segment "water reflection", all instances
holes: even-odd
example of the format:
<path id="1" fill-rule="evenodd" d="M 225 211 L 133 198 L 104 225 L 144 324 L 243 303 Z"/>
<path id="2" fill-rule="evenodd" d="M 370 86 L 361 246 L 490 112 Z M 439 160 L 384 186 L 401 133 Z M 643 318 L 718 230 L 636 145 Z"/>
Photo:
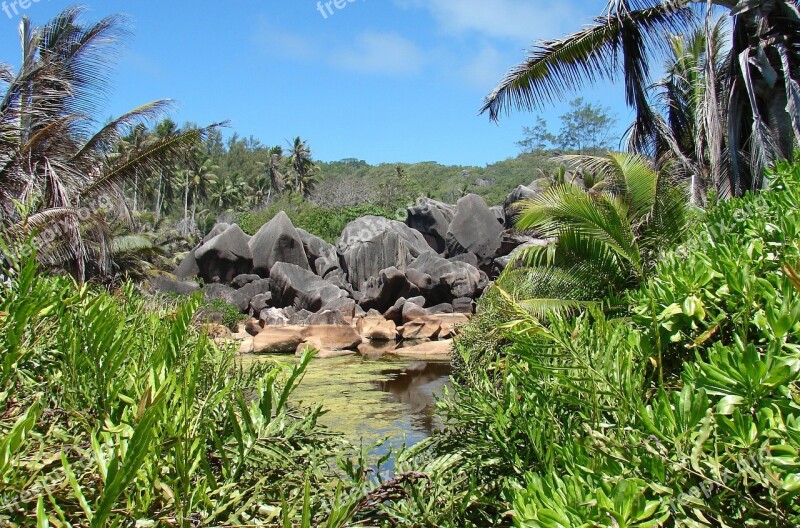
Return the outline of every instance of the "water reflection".
<path id="1" fill-rule="evenodd" d="M 363 441 L 365 446 L 388 438 L 387 446 L 397 446 L 404 442 L 410 446 L 430 436 L 440 425 L 435 414 L 435 400 L 449 383 L 451 369 L 448 361 L 416 361 L 410 358 L 387 355 L 384 350 L 364 350 L 361 355 L 312 361 L 300 385 L 291 396 L 291 402 L 304 407 L 323 406 L 326 412 L 320 419 L 320 423 L 335 432 L 343 434 L 347 440 L 357 445 Z M 245 358 L 251 361 L 296 362 L 296 358 L 283 355 L 263 355 Z"/>
<path id="2" fill-rule="evenodd" d="M 405 405 L 412 420 L 411 426 L 415 430 L 430 435 L 439 426 L 435 418 L 435 401 L 449 383 L 449 377 L 451 373 L 451 366 L 449 362 L 414 362 L 401 369 L 384 370 L 380 373 L 387 378 L 374 383 L 376 388 L 389 394 L 390 401 Z"/>

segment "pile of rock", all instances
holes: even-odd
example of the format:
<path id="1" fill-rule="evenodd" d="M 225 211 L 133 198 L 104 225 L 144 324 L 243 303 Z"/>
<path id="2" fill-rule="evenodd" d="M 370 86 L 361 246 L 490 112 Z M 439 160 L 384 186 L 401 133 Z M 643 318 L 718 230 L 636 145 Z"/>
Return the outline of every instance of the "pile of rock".
<path id="1" fill-rule="evenodd" d="M 310 344 L 332 353 L 343 350 L 356 350 L 367 342 L 395 343 L 421 340 L 434 341 L 451 339 L 457 324 L 465 322 L 474 309 L 475 301 L 498 273 L 502 271 L 519 246 L 545 243 L 515 233 L 505 225 L 518 200 L 531 197 L 535 191 L 520 187 L 510 195 L 504 207 L 490 208 L 479 195 L 466 195 L 454 206 L 427 199 L 408 209 L 406 223 L 375 216 L 362 217 L 347 225 L 334 246 L 294 225 L 282 211 L 250 238 L 237 225 L 217 224 L 175 271 L 176 280 L 162 276 L 152 282 L 157 289 L 184 294 L 201 288 L 191 277 L 203 278 L 206 299 L 224 299 L 251 317 L 248 329 L 253 336 L 251 352 L 291 352 Z"/>

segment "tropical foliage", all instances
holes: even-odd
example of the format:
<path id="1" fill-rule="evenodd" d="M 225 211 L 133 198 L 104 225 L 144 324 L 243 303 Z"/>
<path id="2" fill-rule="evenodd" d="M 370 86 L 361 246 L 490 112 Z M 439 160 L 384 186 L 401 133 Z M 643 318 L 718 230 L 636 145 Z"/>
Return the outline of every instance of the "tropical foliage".
<path id="1" fill-rule="evenodd" d="M 179 303 L 147 299 L 129 283 L 113 295 L 77 285 L 69 278 L 44 278 L 31 257 L 22 257 L 1 271 L 8 281 L 0 285 L 0 489 L 0 523 L 4 526 L 117 526 L 121 525 L 170 526 L 236 526 L 258 524 L 297 526 L 340 526 L 355 513 L 361 487 L 366 484 L 355 457 L 344 469 L 335 469 L 334 449 L 343 453 L 343 444 L 316 424 L 322 409 L 298 409 L 289 403 L 289 394 L 301 380 L 312 353 L 291 369 L 261 362 L 245 369 L 235 361 L 234 351 L 216 346 L 193 318 L 199 299 Z M 353 495 L 346 497 L 336 488 L 341 477 L 353 475 Z M 13 248 L 3 247 L 6 254 L 14 254 Z"/>
<path id="2" fill-rule="evenodd" d="M 545 246 L 532 246 L 517 253 L 516 260 L 526 265 L 525 269 L 515 270 L 512 265 L 506 275 L 525 274 L 530 297 L 520 304 L 540 319 L 551 310 L 576 308 L 586 304 L 581 301 L 595 301 L 636 286 L 649 277 L 663 251 L 683 240 L 689 226 L 689 213 L 685 194 L 679 185 L 657 172 L 648 161 L 637 155 L 611 154 L 606 157 L 573 156 L 561 159 L 576 164 L 598 180 L 589 191 L 570 181 L 553 184 L 530 200 L 522 202 L 516 227 L 551 242 Z"/>
<path id="3" fill-rule="evenodd" d="M 626 312 L 613 319 L 593 308 L 576 315 L 553 315 L 546 325 L 506 299 L 490 298 L 483 308 L 515 314 L 495 331 L 504 334 L 502 356 L 474 370 L 440 406 L 450 424 L 445 432 L 402 456 L 401 466 L 441 468 L 433 490 L 415 489 L 428 502 L 397 504 L 391 514 L 414 520 L 407 525 L 552 527 L 739 526 L 788 527 L 800 523 L 800 428 L 800 290 L 798 233 L 800 197 L 800 166 L 782 165 L 770 184 L 773 190 L 718 204 L 686 243 L 660 259 L 649 279 L 629 294 Z M 662 355 L 670 367 L 661 379 L 655 367 Z"/>
<path id="4" fill-rule="evenodd" d="M 80 19 L 81 9 L 73 8 L 64 11 L 43 27 L 36 27 L 25 17 L 20 26 L 23 61 L 17 73 L 3 67 L 0 77 L 5 92 L 0 111 L 0 135 L 4 138 L 0 147 L 0 200 L 3 227 L 22 239 L 45 227 L 57 226 L 57 233 L 48 240 L 40 240 L 41 255 L 46 262 L 66 268 L 79 278 L 86 278 L 90 264 L 105 273 L 111 266 L 110 225 L 130 219 L 121 193 L 127 182 L 144 180 L 148 175 L 161 173 L 165 165 L 203 138 L 207 130 L 192 129 L 181 133 L 168 133 L 149 143 L 130 143 L 124 155 L 113 155 L 116 145 L 129 130 L 162 114 L 170 106 L 168 101 L 157 101 L 137 108 L 95 130 L 98 125 L 98 104 L 107 85 L 109 60 L 118 39 L 123 33 L 120 17 L 109 17 L 95 23 L 85 24 Z"/>
<path id="5" fill-rule="evenodd" d="M 705 100 L 703 114 L 706 119 L 701 125 L 712 135 L 700 141 L 707 140 L 720 178 L 718 191 L 740 197 L 746 190 L 760 189 L 764 183 L 761 176 L 764 168 L 777 159 L 790 159 L 794 145 L 800 137 L 800 87 L 798 80 L 800 65 L 800 14 L 796 0 L 702 2 L 698 0 L 616 0 L 609 3 L 604 13 L 590 27 L 560 39 L 539 43 L 529 54 L 524 62 L 511 70 L 487 98 L 483 109 L 493 120 L 512 108 L 532 109 L 552 100 L 567 88 L 579 88 L 595 80 L 623 78 L 626 102 L 637 112 L 630 138 L 632 148 L 650 154 L 653 137 L 661 137 L 659 124 L 662 120 L 653 107 L 648 93 L 652 57 L 662 52 L 674 34 L 687 34 L 704 27 L 708 47 L 717 51 L 710 20 L 714 9 L 726 8 L 731 16 L 731 41 L 726 57 L 719 61 L 712 55 L 703 72 Z M 706 5 L 705 25 L 696 7 Z M 724 154 L 718 145 L 724 134 L 727 148 Z M 722 171 L 723 162 L 730 166 L 730 172 Z"/>

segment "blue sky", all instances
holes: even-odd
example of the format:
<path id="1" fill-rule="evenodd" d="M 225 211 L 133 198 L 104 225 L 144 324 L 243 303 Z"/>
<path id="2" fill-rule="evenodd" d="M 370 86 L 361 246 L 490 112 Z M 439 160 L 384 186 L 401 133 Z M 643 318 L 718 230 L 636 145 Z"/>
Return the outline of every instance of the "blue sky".
<path id="1" fill-rule="evenodd" d="M 88 21 L 113 13 L 127 13 L 133 33 L 119 59 L 107 108 L 108 117 L 151 100 L 170 97 L 179 103 L 171 118 L 180 123 L 189 120 L 203 124 L 230 119 L 232 130 L 270 144 L 284 144 L 297 134 L 308 140 L 317 159 L 328 161 L 354 157 L 371 163 L 433 161 L 449 164 L 482 165 L 516 155 L 522 126 L 533 122 L 535 114 L 517 113 L 494 124 L 478 112 L 483 99 L 508 68 L 523 60 L 524 53 L 536 40 L 558 37 L 581 28 L 604 9 L 604 0 L 339 0 L 340 10 L 331 2 L 332 15 L 322 4 L 323 16 L 316 0 L 238 0 L 231 2 L 200 0 L 86 0 Z M 28 0 L 27 8 L 0 12 L 0 61 L 17 65 L 19 50 L 16 27 L 23 12 L 40 24 L 72 2 L 57 0 Z M 565 91 L 562 102 L 539 112 L 554 129 L 569 100 L 578 95 L 613 108 L 622 131 L 630 118 L 618 87 L 602 84 L 578 94 Z"/>

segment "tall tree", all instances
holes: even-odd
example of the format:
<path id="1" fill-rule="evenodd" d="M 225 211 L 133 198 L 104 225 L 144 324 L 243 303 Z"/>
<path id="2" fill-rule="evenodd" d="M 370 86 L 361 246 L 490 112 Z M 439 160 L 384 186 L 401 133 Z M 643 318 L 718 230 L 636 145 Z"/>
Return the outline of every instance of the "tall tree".
<path id="1" fill-rule="evenodd" d="M 715 6 L 729 9 L 732 19 L 732 42 L 725 69 L 727 112 L 727 137 L 732 171 L 729 186 L 723 193 L 738 195 L 749 189 L 762 188 L 762 169 L 775 159 L 791 157 L 794 142 L 800 139 L 800 52 L 800 13 L 797 0 L 611 0 L 605 11 L 590 27 L 561 39 L 539 43 L 522 64 L 512 69 L 486 99 L 482 110 L 495 119 L 512 108 L 534 109 L 560 95 L 566 89 L 575 89 L 600 79 L 623 78 L 627 103 L 636 111 L 636 120 L 632 131 L 633 147 L 645 152 L 648 145 L 636 141 L 655 135 L 657 118 L 648 98 L 647 88 L 650 83 L 650 58 L 663 51 L 670 35 L 691 32 L 702 24 L 692 7 L 705 5 L 708 12 Z"/>
<path id="2" fill-rule="evenodd" d="M 295 137 L 290 147 L 289 154 L 289 161 L 294 177 L 294 191 L 299 194 L 305 197 L 309 197 L 316 183 L 316 173 L 318 169 L 312 158 L 312 153 L 306 142 L 299 137 Z"/>
<path id="3" fill-rule="evenodd" d="M 113 210 L 124 218 L 128 210 L 122 192 L 125 185 L 158 172 L 163 164 L 203 138 L 207 130 L 185 132 L 144 145 L 125 156 L 113 156 L 118 141 L 140 123 L 154 120 L 169 108 L 169 102 L 164 100 L 146 104 L 110 121 L 94 132 L 110 70 L 110 58 L 123 32 L 122 18 L 114 16 L 87 25 L 80 20 L 81 8 L 68 8 L 42 27 L 35 27 L 26 16 L 19 25 L 23 54 L 21 65 L 16 74 L 9 68 L 0 69 L 0 83 L 5 89 L 0 110 L 0 220 L 6 229 L 23 238 L 43 229 L 59 232 L 47 243 L 40 239 L 40 257 L 50 263 L 66 267 L 80 279 L 84 279 L 89 263 L 100 272 L 109 269 L 111 256 L 109 227 L 103 212 Z M 102 197 L 111 202 L 103 207 L 94 206 L 95 214 L 83 223 L 81 215 Z M 28 204 L 23 212 L 14 204 Z"/>
<path id="4" fill-rule="evenodd" d="M 283 170 L 283 149 L 279 146 L 274 146 L 269 151 L 269 155 L 265 165 L 265 173 L 270 183 L 270 192 L 274 192 L 276 195 L 282 193 L 285 184 Z"/>

